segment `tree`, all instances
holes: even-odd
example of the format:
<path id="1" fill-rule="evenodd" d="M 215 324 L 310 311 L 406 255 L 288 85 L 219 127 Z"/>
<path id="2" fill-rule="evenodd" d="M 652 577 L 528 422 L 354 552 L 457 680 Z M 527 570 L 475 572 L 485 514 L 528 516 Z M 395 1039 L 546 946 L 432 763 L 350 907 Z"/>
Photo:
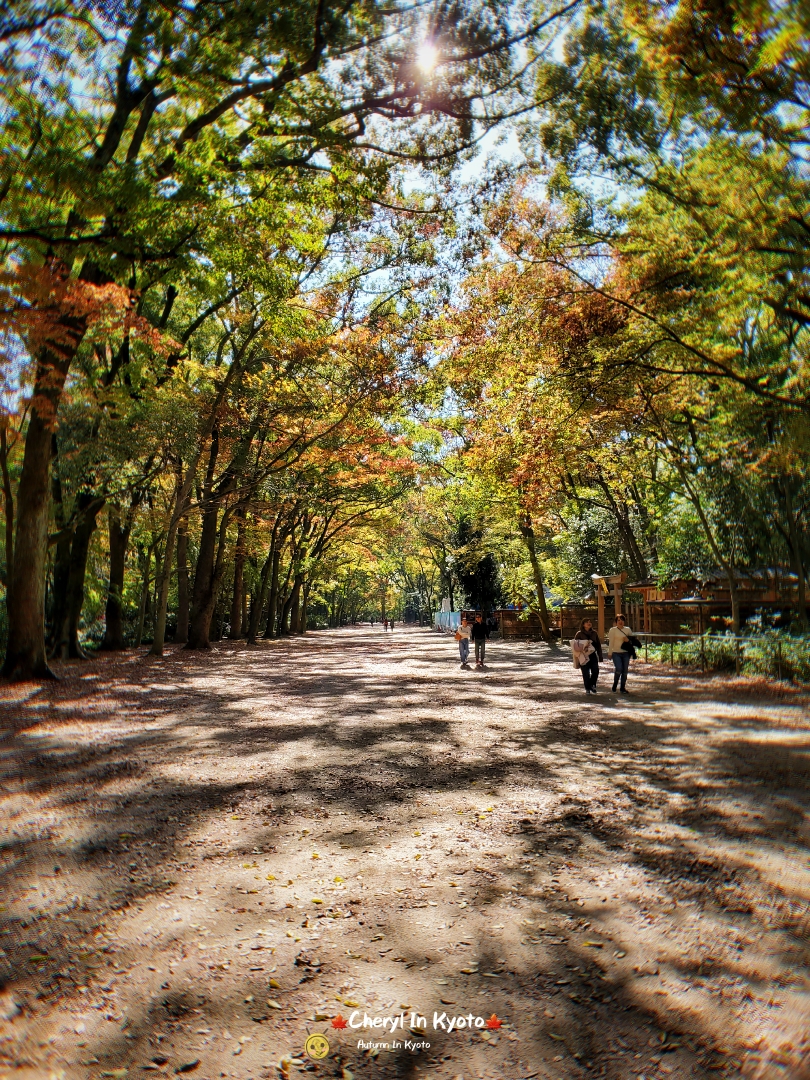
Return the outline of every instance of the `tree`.
<path id="1" fill-rule="evenodd" d="M 11 561 L 8 652 L 3 672 L 12 677 L 47 676 L 42 616 L 51 447 L 59 403 L 68 374 L 93 324 L 99 296 L 115 300 L 123 321 L 159 283 L 208 256 L 208 221 L 219 222 L 248 199 L 287 215 L 291 204 L 312 205 L 315 190 L 350 207 L 389 195 L 390 149 L 418 161 L 435 156 L 451 160 L 469 141 L 477 100 L 495 103 L 510 93 L 511 43 L 506 12 L 499 19 L 488 5 L 464 5 L 448 20 L 437 11 L 433 29 L 443 60 L 431 76 L 422 75 L 405 48 L 390 47 L 390 41 L 412 41 L 421 10 L 364 4 L 334 9 L 321 2 L 290 2 L 271 12 L 249 0 L 224 6 L 211 0 L 196 4 L 192 20 L 182 7 L 145 0 L 104 8 L 31 2 L 3 28 L 8 116 L 3 139 L 13 164 L 4 190 L 4 236 L 10 273 L 3 279 L 10 309 L 26 307 L 36 318 L 15 325 L 36 365 L 16 507 L 17 558 Z M 179 519 L 168 527 L 168 552 L 172 552 Z M 437 128 L 424 123 L 428 115 L 445 119 Z M 389 140 L 385 128 L 399 131 Z"/>

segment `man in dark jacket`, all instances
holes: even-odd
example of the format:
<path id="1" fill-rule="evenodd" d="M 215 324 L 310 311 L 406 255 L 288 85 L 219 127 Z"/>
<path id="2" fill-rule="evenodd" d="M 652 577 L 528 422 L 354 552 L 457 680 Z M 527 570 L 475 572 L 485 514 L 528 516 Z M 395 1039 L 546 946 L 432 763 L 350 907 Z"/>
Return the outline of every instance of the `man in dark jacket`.
<path id="1" fill-rule="evenodd" d="M 587 640 L 593 645 L 594 651 L 590 655 L 585 665 L 580 668 L 583 677 L 586 693 L 596 693 L 596 686 L 599 673 L 599 661 L 603 660 L 602 649 L 598 634 L 594 629 L 591 619 L 583 619 L 580 629 L 575 636 L 575 640 Z"/>
<path id="2" fill-rule="evenodd" d="M 481 614 L 476 614 L 471 633 L 475 648 L 476 667 L 484 667 L 485 647 L 486 641 L 489 636 L 489 630 L 483 621 Z"/>

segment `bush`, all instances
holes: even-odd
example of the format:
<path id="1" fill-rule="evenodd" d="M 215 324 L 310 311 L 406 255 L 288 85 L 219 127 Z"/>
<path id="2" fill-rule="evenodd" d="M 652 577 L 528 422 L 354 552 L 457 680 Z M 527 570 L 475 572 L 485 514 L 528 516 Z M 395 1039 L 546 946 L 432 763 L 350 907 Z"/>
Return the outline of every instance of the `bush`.
<path id="1" fill-rule="evenodd" d="M 802 683 L 810 683 L 810 635 L 792 636 L 783 632 L 771 631 L 755 637 L 744 638 L 735 643 L 734 635 L 706 635 L 672 643 L 656 643 L 648 646 L 648 659 L 696 668 L 704 668 L 708 671 L 735 671 L 739 660 L 741 674 L 760 675 Z"/>

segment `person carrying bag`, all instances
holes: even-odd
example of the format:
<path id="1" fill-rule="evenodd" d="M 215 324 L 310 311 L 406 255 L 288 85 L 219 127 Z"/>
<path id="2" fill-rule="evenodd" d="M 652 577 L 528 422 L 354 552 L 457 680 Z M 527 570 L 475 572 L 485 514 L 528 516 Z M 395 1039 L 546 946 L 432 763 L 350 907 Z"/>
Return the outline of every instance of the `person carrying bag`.
<path id="1" fill-rule="evenodd" d="M 641 644 L 638 638 L 634 637 L 631 629 L 626 625 L 624 616 L 618 614 L 614 620 L 614 624 L 609 631 L 607 643 L 608 649 L 608 656 L 613 660 L 614 668 L 614 678 L 612 691 L 616 692 L 618 686 L 620 693 L 627 693 L 626 684 L 630 659 L 636 657 L 635 648 Z"/>
<path id="2" fill-rule="evenodd" d="M 454 636 L 459 645 L 459 650 L 462 668 L 467 666 L 469 654 L 472 629 L 467 620 L 465 615 L 461 621 L 460 625 L 456 631 Z"/>
<path id="3" fill-rule="evenodd" d="M 602 647 L 597 633 L 593 628 L 592 619 L 583 619 L 579 630 L 571 642 L 574 665 L 579 667 L 582 674 L 586 694 L 596 693 L 596 688 L 599 671 L 599 662 L 603 660 Z"/>

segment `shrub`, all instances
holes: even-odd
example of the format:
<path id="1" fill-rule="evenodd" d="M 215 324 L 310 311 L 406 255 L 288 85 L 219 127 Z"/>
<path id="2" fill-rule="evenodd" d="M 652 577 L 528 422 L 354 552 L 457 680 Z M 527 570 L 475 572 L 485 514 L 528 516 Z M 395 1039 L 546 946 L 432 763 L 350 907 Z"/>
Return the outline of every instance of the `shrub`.
<path id="1" fill-rule="evenodd" d="M 739 659 L 741 674 L 760 675 L 802 683 L 810 683 L 810 635 L 792 636 L 787 633 L 774 630 L 752 637 L 743 637 L 737 642 L 732 634 L 717 635 L 707 634 L 672 643 L 656 643 L 648 646 L 649 659 L 695 668 L 704 668 L 708 671 L 735 671 Z"/>

